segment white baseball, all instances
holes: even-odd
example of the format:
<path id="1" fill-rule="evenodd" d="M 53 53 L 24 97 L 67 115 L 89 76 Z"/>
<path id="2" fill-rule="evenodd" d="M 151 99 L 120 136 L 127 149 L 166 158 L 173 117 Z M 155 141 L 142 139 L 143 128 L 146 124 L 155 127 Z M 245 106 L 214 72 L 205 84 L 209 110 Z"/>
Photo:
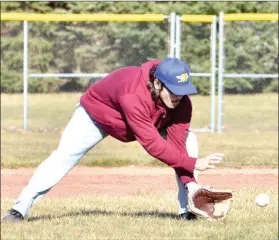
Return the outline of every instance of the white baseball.
<path id="1" fill-rule="evenodd" d="M 259 194 L 256 198 L 256 204 L 259 206 L 264 207 L 268 205 L 270 201 L 269 196 L 266 194 Z"/>

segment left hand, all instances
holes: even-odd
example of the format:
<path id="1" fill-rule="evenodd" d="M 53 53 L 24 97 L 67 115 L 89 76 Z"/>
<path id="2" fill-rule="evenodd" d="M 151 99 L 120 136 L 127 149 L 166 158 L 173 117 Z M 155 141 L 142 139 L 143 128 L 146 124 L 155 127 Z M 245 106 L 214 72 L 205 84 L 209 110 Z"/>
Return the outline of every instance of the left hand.
<path id="1" fill-rule="evenodd" d="M 202 186 L 192 182 L 187 184 L 188 192 L 188 207 L 189 211 L 198 216 L 202 216 L 208 220 L 219 220 L 224 219 L 227 215 L 231 208 L 232 203 L 233 199 L 231 190 L 219 190 L 206 186 Z"/>
<path id="2" fill-rule="evenodd" d="M 212 169 L 216 167 L 215 165 L 220 163 L 223 158 L 224 158 L 224 154 L 222 153 L 215 153 L 210 155 L 209 155 L 203 158 L 198 158 L 195 165 L 195 169 L 200 171 L 204 171 L 208 169 Z"/>

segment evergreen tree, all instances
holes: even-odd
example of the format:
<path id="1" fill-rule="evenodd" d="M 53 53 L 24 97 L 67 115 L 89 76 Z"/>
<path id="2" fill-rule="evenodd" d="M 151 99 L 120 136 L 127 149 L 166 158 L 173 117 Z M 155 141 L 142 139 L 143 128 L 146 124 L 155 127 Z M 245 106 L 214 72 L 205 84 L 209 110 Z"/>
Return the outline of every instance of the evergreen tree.
<path id="1" fill-rule="evenodd" d="M 150 59 L 163 58 L 168 55 L 169 35 L 169 28 L 167 20 L 163 22 L 63 22 L 29 22 L 29 73 L 102 73 L 109 72 L 117 68 L 129 65 L 138 65 Z M 168 15 L 175 11 L 178 15 L 187 14 L 202 14 L 219 15 L 220 10 L 226 13 L 263 13 L 278 13 L 278 3 L 274 2 L 1 2 L 1 12 L 59 13 L 63 14 L 72 13 L 76 14 L 83 13 L 119 13 L 123 14 L 146 13 L 158 13 Z M 262 22 L 247 22 L 226 23 L 225 29 L 226 33 L 225 46 L 225 72 L 262 73 L 278 73 L 278 23 Z M 22 92 L 23 61 L 23 27 L 22 22 L 10 21 L 1 21 L 1 92 Z M 202 23 L 181 23 L 182 30 L 181 43 L 181 57 L 189 63 L 193 72 L 210 72 L 210 24 Z M 83 91 L 88 84 L 88 79 L 39 79 L 29 78 L 29 92 L 74 91 Z M 225 79 L 225 92 L 230 93 L 241 93 L 271 91 L 278 91 L 278 79 Z M 210 94 L 210 80 L 202 78 L 192 78 L 201 94 Z"/>

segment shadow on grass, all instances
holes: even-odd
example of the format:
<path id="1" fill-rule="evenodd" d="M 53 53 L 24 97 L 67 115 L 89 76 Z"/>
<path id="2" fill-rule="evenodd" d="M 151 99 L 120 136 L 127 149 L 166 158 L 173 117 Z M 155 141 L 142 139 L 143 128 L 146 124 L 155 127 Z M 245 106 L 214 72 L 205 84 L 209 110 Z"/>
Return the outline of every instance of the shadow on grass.
<path id="1" fill-rule="evenodd" d="M 84 216 L 95 215 L 103 215 L 107 216 L 116 215 L 134 217 L 147 217 L 162 218 L 179 219 L 178 215 L 173 213 L 161 212 L 156 211 L 146 212 L 133 212 L 135 213 L 129 212 L 117 212 L 101 210 L 94 210 L 90 211 L 81 210 L 83 211 L 76 212 L 72 212 L 64 214 L 58 216 L 48 215 L 43 215 L 34 217 L 30 217 L 28 220 L 29 222 L 33 221 L 44 220 L 58 219 L 66 217 Z"/>

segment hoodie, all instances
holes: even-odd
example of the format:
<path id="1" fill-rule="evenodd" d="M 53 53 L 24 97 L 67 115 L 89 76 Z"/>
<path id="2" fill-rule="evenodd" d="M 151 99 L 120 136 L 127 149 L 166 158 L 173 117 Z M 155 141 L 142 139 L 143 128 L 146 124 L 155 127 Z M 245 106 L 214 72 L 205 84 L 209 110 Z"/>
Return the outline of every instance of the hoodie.
<path id="1" fill-rule="evenodd" d="M 85 93 L 81 96 L 80 103 L 85 109 L 91 117 L 93 117 L 103 130 L 113 137 L 123 142 L 128 142 L 137 140 L 150 155 L 166 164 L 174 169 L 182 182 L 184 184 L 195 180 L 193 176 L 194 168 L 197 158 L 188 157 L 186 146 L 186 140 L 191 119 L 192 109 L 190 98 L 185 95 L 175 109 L 167 109 L 160 100 L 153 100 L 150 92 L 147 86 L 149 79 L 149 72 L 152 67 L 159 64 L 162 60 L 153 60 L 145 63 L 140 66 L 131 66 L 118 69 L 109 74 L 100 81 L 91 85 Z M 159 132 L 162 128 L 166 129 L 168 139 L 164 139 Z"/>

